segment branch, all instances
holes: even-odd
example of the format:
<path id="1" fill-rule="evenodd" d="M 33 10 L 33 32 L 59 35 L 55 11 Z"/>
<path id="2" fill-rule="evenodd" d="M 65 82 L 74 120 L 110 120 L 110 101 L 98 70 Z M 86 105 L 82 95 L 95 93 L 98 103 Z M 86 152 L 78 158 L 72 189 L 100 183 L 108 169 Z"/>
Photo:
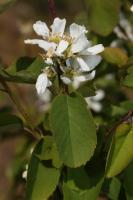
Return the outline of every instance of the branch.
<path id="1" fill-rule="evenodd" d="M 49 10 L 51 15 L 53 19 L 57 17 L 57 13 L 55 4 L 55 0 L 48 0 Z"/>

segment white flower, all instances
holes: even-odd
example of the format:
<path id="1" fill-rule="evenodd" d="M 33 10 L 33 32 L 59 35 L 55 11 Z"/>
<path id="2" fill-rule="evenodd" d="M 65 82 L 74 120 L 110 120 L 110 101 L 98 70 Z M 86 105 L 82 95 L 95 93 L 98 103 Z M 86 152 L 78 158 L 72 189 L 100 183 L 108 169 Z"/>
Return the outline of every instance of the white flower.
<path id="1" fill-rule="evenodd" d="M 26 45 L 27 44 L 36 44 L 43 49 L 46 53 L 46 57 L 55 57 L 53 56 L 69 58 L 69 61 L 72 57 L 72 60 L 75 59 L 75 65 L 72 67 L 77 67 L 81 69 L 81 71 L 89 71 L 93 69 L 96 65 L 98 65 L 101 60 L 101 57 L 97 54 L 101 53 L 104 49 L 103 45 L 101 44 L 91 47 L 91 43 L 88 40 L 86 36 L 87 31 L 85 27 L 83 26 L 78 25 L 74 23 L 70 25 L 69 33 L 65 33 L 64 30 L 65 30 L 66 20 L 64 19 L 55 18 L 52 27 L 51 25 L 51 30 L 49 30 L 45 22 L 37 21 L 33 26 L 34 30 L 38 35 L 43 37 L 43 39 L 39 39 L 25 40 Z M 66 52 L 67 50 L 67 54 L 65 54 Z"/>
<path id="2" fill-rule="evenodd" d="M 51 86 L 52 83 L 51 82 L 48 78 L 46 73 L 41 73 L 38 77 L 36 84 L 36 89 L 39 96 L 43 96 L 45 93 L 47 87 Z"/>
<path id="3" fill-rule="evenodd" d="M 86 101 L 89 107 L 96 112 L 100 112 L 102 108 L 102 104 L 100 102 L 105 96 L 105 92 L 102 90 L 98 90 L 96 96 L 92 97 L 89 97 L 85 98 Z"/>
<path id="4" fill-rule="evenodd" d="M 119 37 L 117 38 L 128 40 L 128 39 L 132 41 L 133 41 L 133 28 L 131 24 L 125 17 L 121 12 L 120 17 L 120 22 L 119 23 L 120 27 L 117 26 L 116 28 L 115 26 L 114 33 Z M 124 31 L 123 33 L 122 30 L 119 28 L 121 27 Z"/>
<path id="5" fill-rule="evenodd" d="M 68 85 L 72 84 L 74 88 L 78 88 L 82 82 L 93 79 L 95 75 L 95 71 L 91 71 L 99 64 L 101 60 L 101 56 L 98 54 L 105 50 L 102 44 L 100 44 L 93 46 L 86 36 L 87 31 L 85 27 L 74 23 L 70 25 L 68 32 L 65 32 L 66 19 L 55 18 L 52 25 L 51 24 L 50 30 L 45 22 L 37 21 L 33 26 L 35 33 L 43 38 L 41 39 L 31 39 L 25 40 L 25 44 L 33 44 L 37 45 L 44 50 L 44 54 L 42 55 L 44 59 L 46 64 L 54 69 L 57 75 L 58 73 L 57 67 L 58 68 L 60 67 L 61 72 L 60 77 L 64 83 Z M 37 80 L 36 87 L 38 95 L 42 95 L 45 93 L 47 86 L 48 88 L 51 84 L 48 78 L 49 77 L 51 78 L 51 76 L 47 76 L 49 74 L 45 73 L 40 74 Z M 77 71 L 73 75 L 67 74 L 68 71 Z M 88 72 L 87 76 L 83 74 L 84 72 Z"/>
<path id="6" fill-rule="evenodd" d="M 28 164 L 26 164 L 25 169 L 22 174 L 22 178 L 26 180 L 27 180 L 28 168 Z"/>
<path id="7" fill-rule="evenodd" d="M 133 4 L 130 9 L 131 11 L 132 13 L 133 11 Z"/>
<path id="8" fill-rule="evenodd" d="M 73 84 L 71 85 L 76 89 L 80 87 L 78 86 L 82 85 L 80 84 L 86 81 L 91 80 L 95 77 L 95 72 L 96 74 L 95 70 L 90 73 L 86 75 L 80 75 L 76 74 L 72 76 L 74 77 L 70 77 L 64 76 L 66 75 L 61 76 L 61 80 L 67 85 Z"/>

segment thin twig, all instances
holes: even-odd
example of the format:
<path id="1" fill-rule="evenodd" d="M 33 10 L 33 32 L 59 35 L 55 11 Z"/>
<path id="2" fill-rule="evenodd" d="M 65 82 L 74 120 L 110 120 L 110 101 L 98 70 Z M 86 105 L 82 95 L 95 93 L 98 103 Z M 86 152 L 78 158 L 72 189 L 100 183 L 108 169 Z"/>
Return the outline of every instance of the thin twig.
<path id="1" fill-rule="evenodd" d="M 57 13 L 55 4 L 55 0 L 48 0 L 49 10 L 51 15 L 53 19 L 57 17 Z"/>

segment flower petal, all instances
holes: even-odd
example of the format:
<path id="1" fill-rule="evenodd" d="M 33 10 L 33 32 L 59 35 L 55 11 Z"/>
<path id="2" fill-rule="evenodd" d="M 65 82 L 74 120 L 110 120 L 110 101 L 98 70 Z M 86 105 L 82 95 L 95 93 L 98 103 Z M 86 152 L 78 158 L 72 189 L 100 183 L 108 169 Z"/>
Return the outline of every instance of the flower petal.
<path id="1" fill-rule="evenodd" d="M 75 76 L 73 82 L 73 84 L 72 84 L 75 89 L 79 88 L 79 87 L 81 83 L 86 81 L 86 77 L 82 75 L 78 76 Z"/>
<path id="2" fill-rule="evenodd" d="M 86 26 L 81 26 L 75 23 L 74 23 L 70 25 L 70 36 L 73 38 L 78 38 L 81 34 L 86 33 L 87 33 L 87 31 L 85 27 Z"/>
<path id="3" fill-rule="evenodd" d="M 73 53 L 78 53 L 82 51 L 88 47 L 89 43 L 89 42 L 84 34 L 81 34 L 80 37 L 79 37 L 76 39 L 74 41 L 72 45 L 72 50 L 71 48 L 72 52 Z"/>
<path id="4" fill-rule="evenodd" d="M 79 65 L 80 69 L 82 72 L 85 71 L 90 71 L 91 70 L 85 61 L 85 60 L 80 57 L 77 57 L 77 61 Z"/>
<path id="5" fill-rule="evenodd" d="M 55 55 L 61 55 L 67 48 L 69 44 L 67 41 L 63 40 L 61 40 L 59 44 L 55 53 L 57 54 Z"/>
<path id="6" fill-rule="evenodd" d="M 39 96 L 42 96 L 45 92 L 48 85 L 48 79 L 46 74 L 44 73 L 43 73 L 39 75 L 36 83 L 36 89 Z"/>
<path id="7" fill-rule="evenodd" d="M 71 84 L 72 83 L 71 79 L 65 76 L 61 76 L 61 79 L 63 82 L 64 83 L 67 85 Z"/>
<path id="8" fill-rule="evenodd" d="M 45 63 L 49 65 L 53 65 L 53 62 L 51 58 L 47 58 L 45 61 Z"/>
<path id="9" fill-rule="evenodd" d="M 100 44 L 90 47 L 87 49 L 81 52 L 80 55 L 95 55 L 100 53 L 104 51 L 104 46 L 101 44 Z"/>
<path id="10" fill-rule="evenodd" d="M 94 79 L 96 74 L 96 71 L 94 69 L 92 72 L 86 75 L 86 79 L 87 81 L 90 80 Z"/>
<path id="11" fill-rule="evenodd" d="M 52 42 L 48 42 L 43 40 L 37 39 L 28 39 L 24 41 L 26 45 L 27 44 L 33 44 L 33 45 L 37 44 L 38 46 L 46 51 L 48 51 L 51 47 L 54 51 L 57 45 L 56 44 Z"/>
<path id="12" fill-rule="evenodd" d="M 92 97 L 94 101 L 98 101 L 102 100 L 105 96 L 105 92 L 102 90 L 98 90 L 95 96 Z"/>
<path id="13" fill-rule="evenodd" d="M 49 30 L 45 22 L 37 21 L 33 26 L 34 31 L 40 36 L 46 37 L 47 36 L 48 38 L 49 34 Z"/>
<path id="14" fill-rule="evenodd" d="M 53 23 L 51 27 L 52 31 L 52 34 L 59 34 L 61 37 L 63 35 L 66 23 L 66 19 L 55 18 Z"/>
<path id="15" fill-rule="evenodd" d="M 100 63 L 102 58 L 100 57 L 102 56 L 97 55 L 93 55 L 95 56 L 92 55 L 88 56 L 82 56 L 82 61 L 81 58 L 80 58 L 79 62 L 80 60 L 79 65 L 80 63 L 80 68 L 84 71 L 88 71 L 92 70 Z M 87 70 L 87 66 L 88 68 L 90 70 Z"/>

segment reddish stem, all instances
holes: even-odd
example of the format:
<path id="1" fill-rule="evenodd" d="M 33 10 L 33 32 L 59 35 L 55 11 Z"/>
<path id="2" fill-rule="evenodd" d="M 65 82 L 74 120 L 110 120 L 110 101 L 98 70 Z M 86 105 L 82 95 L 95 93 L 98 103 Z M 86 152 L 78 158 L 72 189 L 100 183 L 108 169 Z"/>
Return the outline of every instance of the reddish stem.
<path id="1" fill-rule="evenodd" d="M 57 17 L 57 13 L 55 4 L 55 0 L 48 0 L 48 2 L 50 13 L 53 19 Z"/>

